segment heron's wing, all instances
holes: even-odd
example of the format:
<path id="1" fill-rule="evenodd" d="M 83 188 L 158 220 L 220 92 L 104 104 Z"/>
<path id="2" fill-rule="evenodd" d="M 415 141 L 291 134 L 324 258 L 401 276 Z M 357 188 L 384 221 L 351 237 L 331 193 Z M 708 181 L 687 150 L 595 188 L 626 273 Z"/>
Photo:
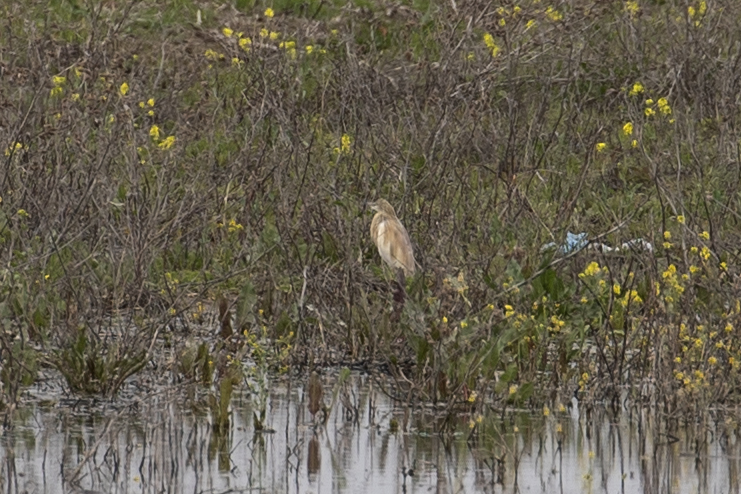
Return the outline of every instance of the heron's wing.
<path id="1" fill-rule="evenodd" d="M 379 214 L 375 216 L 371 226 L 371 235 L 378 248 L 380 254 L 384 261 L 394 268 L 400 268 L 404 270 L 405 274 L 410 275 L 414 273 L 415 265 L 412 246 L 408 233 L 398 219 Z"/>

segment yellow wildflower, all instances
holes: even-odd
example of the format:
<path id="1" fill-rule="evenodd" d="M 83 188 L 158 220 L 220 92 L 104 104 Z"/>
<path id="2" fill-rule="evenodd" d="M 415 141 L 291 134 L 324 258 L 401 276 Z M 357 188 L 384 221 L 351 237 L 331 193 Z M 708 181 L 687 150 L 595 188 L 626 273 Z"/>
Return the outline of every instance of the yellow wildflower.
<path id="1" fill-rule="evenodd" d="M 644 111 L 645 115 L 648 117 L 654 116 L 655 114 L 655 110 L 649 107 L 647 107 Z"/>
<path id="2" fill-rule="evenodd" d="M 558 11 L 549 6 L 546 10 L 546 14 L 551 21 L 555 22 L 559 21 L 563 19 L 563 15 Z"/>
<path id="3" fill-rule="evenodd" d="M 601 269 L 598 263 L 593 261 L 592 261 L 579 276 L 581 278 L 595 275 L 599 273 Z"/>
<path id="4" fill-rule="evenodd" d="M 230 38 L 233 34 L 233 30 L 227 27 L 223 27 L 225 28 L 222 28 L 222 33 L 228 38 Z"/>
<path id="5" fill-rule="evenodd" d="M 657 105 L 662 114 L 666 115 L 670 115 L 672 113 L 672 109 L 668 103 L 667 99 L 662 97 L 657 101 Z"/>
<path id="6" fill-rule="evenodd" d="M 170 149 L 175 142 L 176 139 L 175 136 L 169 136 L 157 145 L 161 149 L 166 150 Z"/>
<path id="7" fill-rule="evenodd" d="M 623 129 L 623 133 L 627 136 L 628 136 L 632 135 L 633 131 L 633 126 L 632 122 L 628 122 L 624 124 Z"/>
<path id="8" fill-rule="evenodd" d="M 685 219 L 684 215 L 678 215 L 677 218 L 677 222 L 681 224 L 685 224 Z"/>
<path id="9" fill-rule="evenodd" d="M 500 48 L 495 41 L 493 37 L 490 33 L 486 33 L 483 37 L 483 41 L 491 53 L 492 57 L 496 57 L 500 51 Z"/>
<path id="10" fill-rule="evenodd" d="M 269 36 L 269 32 L 266 28 L 262 28 L 259 33 L 260 37 L 262 37 L 264 38 Z"/>
<path id="11" fill-rule="evenodd" d="M 632 96 L 636 96 L 644 92 L 644 88 L 642 84 L 640 82 L 636 82 L 633 86 L 629 93 Z"/>
<path id="12" fill-rule="evenodd" d="M 158 140 L 160 135 L 160 130 L 158 126 L 156 125 L 152 125 L 149 131 L 149 135 L 155 140 Z"/>
<path id="13" fill-rule="evenodd" d="M 351 138 L 348 134 L 344 134 L 341 138 L 341 150 L 343 153 L 347 153 L 350 151 L 351 143 Z"/>
<path id="14" fill-rule="evenodd" d="M 274 12 L 272 8 L 268 8 L 264 11 L 264 15 L 269 18 L 273 18 L 274 16 Z"/>
<path id="15" fill-rule="evenodd" d="M 699 233 L 700 238 L 704 239 L 705 240 L 709 240 L 710 238 L 710 236 L 708 232 L 707 231 L 703 231 L 700 235 Z"/>
<path id="16" fill-rule="evenodd" d="M 215 51 L 211 49 L 207 49 L 204 53 L 205 57 L 210 60 L 215 60 L 213 61 L 220 59 L 224 57 L 223 54 L 220 54 Z"/>
<path id="17" fill-rule="evenodd" d="M 242 37 L 244 38 L 240 38 L 238 43 L 240 48 L 246 52 L 250 50 L 250 47 L 252 43 L 251 39 L 248 37 Z"/>
<path id="18" fill-rule="evenodd" d="M 602 152 L 607 146 L 607 144 L 603 142 L 598 142 L 595 147 L 597 152 Z"/>
<path id="19" fill-rule="evenodd" d="M 269 38 L 272 40 L 277 40 L 280 35 L 280 33 L 279 32 L 275 32 L 271 31 L 269 34 Z"/>
<path id="20" fill-rule="evenodd" d="M 120 87 L 119 90 L 121 96 L 126 96 L 129 90 L 129 85 L 126 83 L 128 82 L 123 82 Z"/>

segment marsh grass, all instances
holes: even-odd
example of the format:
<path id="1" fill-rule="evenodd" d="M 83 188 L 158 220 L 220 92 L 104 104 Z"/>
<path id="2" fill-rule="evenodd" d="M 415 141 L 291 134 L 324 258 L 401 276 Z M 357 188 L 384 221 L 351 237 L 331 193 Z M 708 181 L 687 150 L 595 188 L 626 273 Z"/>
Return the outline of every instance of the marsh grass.
<path id="1" fill-rule="evenodd" d="M 2 149 L 0 240 L 3 271 L 0 281 L 4 368 L 16 358 L 11 341 L 31 341 L 80 365 L 68 367 L 71 388 L 101 392 L 74 383 L 90 366 L 78 357 L 80 341 L 93 341 L 115 313 L 138 314 L 112 355 L 153 358 L 146 344 L 164 334 L 181 347 L 189 331 L 226 296 L 247 358 L 265 350 L 264 367 L 281 372 L 320 364 L 379 363 L 397 378 L 403 399 L 442 401 L 451 406 L 534 406 L 579 393 L 590 400 L 616 403 L 624 389 L 638 402 L 659 403 L 670 413 L 737 401 L 739 302 L 737 243 L 739 211 L 738 49 L 734 36 L 741 12 L 733 2 L 651 4 L 571 2 L 482 5 L 478 2 L 416 3 L 385 6 L 373 3 L 277 3 L 270 18 L 261 3 L 212 4 L 131 2 L 113 7 L 23 2 L 8 6 L 3 20 Z M 410 232 L 421 273 L 408 283 L 409 298 L 400 322 L 391 319 L 392 291 L 368 235 L 368 200 L 388 198 Z M 619 254 L 590 249 L 566 256 L 540 250 L 548 242 L 561 243 L 570 230 L 615 247 L 641 237 L 654 249 L 623 248 Z M 195 364 L 169 368 L 210 382 Z M 111 347 L 99 344 L 89 362 L 98 362 Z M 118 383 L 127 373 L 109 372 L 104 374 Z"/>

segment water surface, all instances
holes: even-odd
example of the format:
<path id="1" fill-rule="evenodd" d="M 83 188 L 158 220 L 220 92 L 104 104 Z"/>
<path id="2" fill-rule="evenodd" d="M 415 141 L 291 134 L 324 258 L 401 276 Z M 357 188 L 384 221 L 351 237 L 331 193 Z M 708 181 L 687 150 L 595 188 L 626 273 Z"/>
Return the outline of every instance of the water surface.
<path id="1" fill-rule="evenodd" d="M 287 493 L 456 493 L 460 492 L 523 493 L 583 492 L 598 493 L 723 493 L 739 491 L 739 446 L 735 434 L 725 434 L 726 424 L 672 428 L 648 413 L 583 413 L 555 408 L 546 418 L 543 414 L 521 413 L 483 419 L 473 435 L 469 427 L 475 416 L 461 414 L 445 428 L 445 417 L 431 408 L 408 409 L 393 402 L 369 376 L 354 375 L 350 385 L 333 393 L 336 376 L 325 375 L 325 404 L 332 405 L 325 425 L 308 413 L 303 384 L 275 383 L 268 399 L 267 425 L 273 432 L 254 433 L 252 397 L 247 393 L 238 394 L 232 401 L 232 424 L 226 434 L 215 433 L 207 408 L 178 405 L 176 390 L 153 396 L 135 406 L 68 401 L 52 404 L 36 401 L 21 410 L 14 429 L 2 437 L 0 476 L 4 492 L 56 493 L 92 490 L 108 493 L 192 492 L 197 493 L 254 492 Z M 436 433 L 444 428 L 455 432 Z"/>

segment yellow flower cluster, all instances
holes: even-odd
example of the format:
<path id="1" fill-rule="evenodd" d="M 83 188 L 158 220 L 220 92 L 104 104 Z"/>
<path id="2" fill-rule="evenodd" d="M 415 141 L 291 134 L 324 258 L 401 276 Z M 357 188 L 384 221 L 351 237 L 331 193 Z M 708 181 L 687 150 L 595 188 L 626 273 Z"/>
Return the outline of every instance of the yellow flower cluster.
<path id="1" fill-rule="evenodd" d="M 631 17 L 634 17 L 639 11 L 639 6 L 637 1 L 631 0 L 629 0 L 625 2 L 624 9 Z"/>
<path id="2" fill-rule="evenodd" d="M 545 13 L 548 18 L 553 22 L 557 22 L 563 19 L 563 14 L 562 14 L 557 10 L 550 6 L 546 9 Z"/>
<path id="3" fill-rule="evenodd" d="M 493 37 L 490 33 L 485 33 L 483 37 L 483 41 L 487 48 L 491 52 L 492 57 L 496 57 L 500 52 L 500 48 L 495 41 Z"/>
<path id="4" fill-rule="evenodd" d="M 225 58 L 223 54 L 217 52 L 211 49 L 206 49 L 204 54 L 207 59 L 210 60 L 215 61 L 222 60 Z"/>
<path id="5" fill-rule="evenodd" d="M 140 101 L 138 104 L 139 107 L 143 109 L 147 106 L 151 109 L 146 113 L 150 116 L 154 116 L 155 112 L 154 112 L 153 108 L 155 104 L 155 99 L 153 98 L 149 98 L 146 103 L 144 101 Z"/>
<path id="6" fill-rule="evenodd" d="M 645 101 L 646 108 L 644 110 L 644 114 L 649 117 L 656 115 L 656 111 L 654 108 L 654 104 L 658 109 L 660 113 L 666 116 L 670 116 L 672 113 L 672 109 L 668 102 L 667 98 L 661 97 L 658 101 L 654 102 L 654 100 L 650 98 Z M 673 120 L 670 120 L 670 123 L 673 123 Z"/>
<path id="7" fill-rule="evenodd" d="M 600 273 L 601 269 L 598 263 L 593 261 L 585 268 L 584 272 L 583 272 L 579 274 L 579 278 L 583 278 L 593 276 Z"/>
<path id="8" fill-rule="evenodd" d="M 620 303 L 623 307 L 627 307 L 630 304 L 641 304 L 643 301 L 639 295 L 636 290 L 627 291 L 622 299 L 620 299 Z"/>
<path id="9" fill-rule="evenodd" d="M 63 92 L 63 87 L 66 82 L 66 77 L 62 76 L 55 76 L 52 78 L 53 86 L 50 92 L 50 97 L 55 97 L 60 96 Z"/>
<path id="10" fill-rule="evenodd" d="M 279 43 L 279 48 L 287 50 L 286 51 L 286 52 L 290 58 L 295 59 L 296 57 L 296 45 L 295 41 L 287 41 Z"/>
<path id="11" fill-rule="evenodd" d="M 350 154 L 352 141 L 351 137 L 347 134 L 343 134 L 340 140 L 340 146 L 333 149 L 333 153 L 340 155 L 346 155 Z"/>
<path id="12" fill-rule="evenodd" d="M 4 151 L 5 156 L 11 156 L 11 154 L 13 154 L 25 149 L 28 149 L 28 145 L 23 145 L 23 144 L 19 142 L 15 142 L 15 143 L 10 145 L 9 147 L 5 149 L 5 153 Z"/>
<path id="13" fill-rule="evenodd" d="M 152 125 L 149 130 L 149 134 L 152 139 L 157 145 L 160 149 L 165 150 L 169 150 L 173 146 L 176 141 L 176 136 L 169 136 L 163 140 L 160 141 L 160 128 L 156 125 Z"/>
<path id="14" fill-rule="evenodd" d="M 707 4 L 705 0 L 703 0 L 698 4 L 697 8 L 691 5 L 687 7 L 688 16 L 693 22 L 696 27 L 700 25 L 701 21 L 701 18 L 705 16 L 707 9 Z"/>
<path id="15" fill-rule="evenodd" d="M 232 219 L 231 219 L 228 224 L 228 232 L 231 233 L 238 231 L 245 229 L 244 228 L 242 224 L 236 222 L 236 220 Z"/>

